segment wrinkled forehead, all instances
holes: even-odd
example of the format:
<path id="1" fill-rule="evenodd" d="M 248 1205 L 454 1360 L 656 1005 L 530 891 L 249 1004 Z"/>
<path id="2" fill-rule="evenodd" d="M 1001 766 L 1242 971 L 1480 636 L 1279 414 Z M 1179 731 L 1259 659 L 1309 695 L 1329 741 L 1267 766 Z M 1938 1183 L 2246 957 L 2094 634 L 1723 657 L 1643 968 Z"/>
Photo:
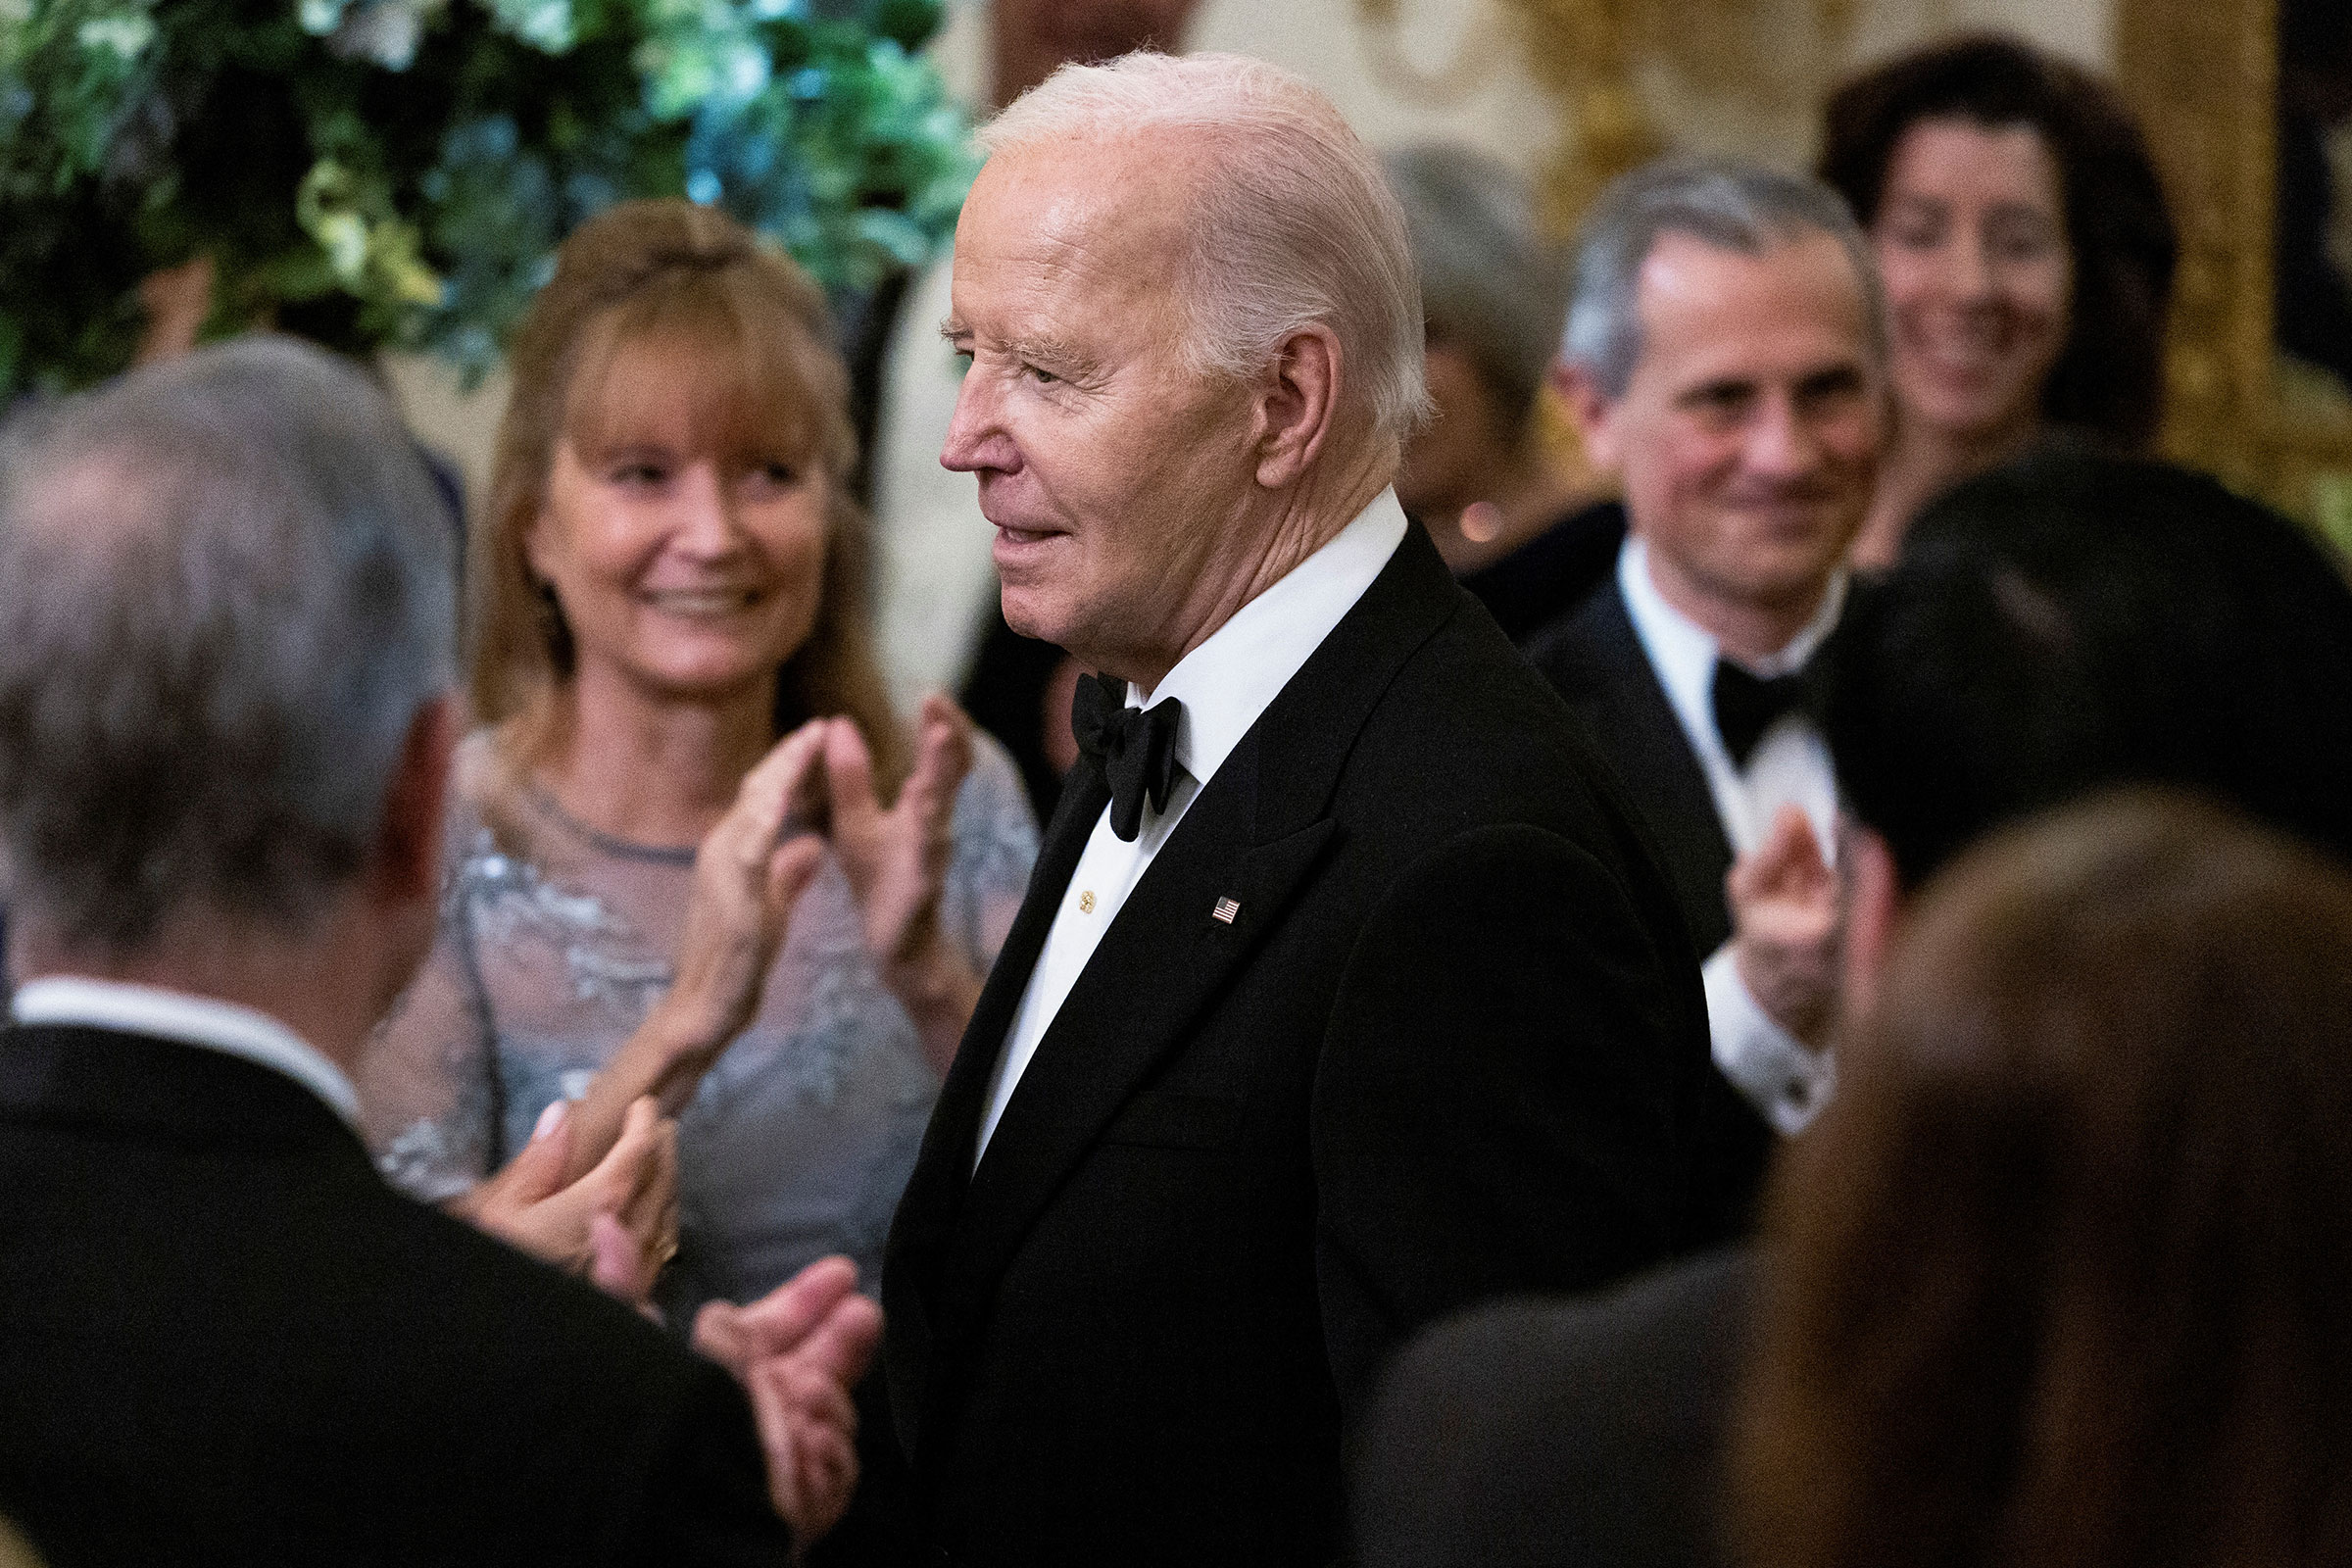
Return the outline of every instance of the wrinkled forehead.
<path id="1" fill-rule="evenodd" d="M 1093 310 L 1121 299 L 1163 292 L 1175 285 L 1189 256 L 1199 183 L 1211 164 L 1211 148 L 1178 130 L 1162 129 L 1128 136 L 1056 139 L 1007 149 L 990 158 L 969 195 L 957 227 L 956 274 L 959 298 L 967 285 L 990 292 L 1018 291 L 1036 299 L 1069 299 L 1076 309 Z"/>

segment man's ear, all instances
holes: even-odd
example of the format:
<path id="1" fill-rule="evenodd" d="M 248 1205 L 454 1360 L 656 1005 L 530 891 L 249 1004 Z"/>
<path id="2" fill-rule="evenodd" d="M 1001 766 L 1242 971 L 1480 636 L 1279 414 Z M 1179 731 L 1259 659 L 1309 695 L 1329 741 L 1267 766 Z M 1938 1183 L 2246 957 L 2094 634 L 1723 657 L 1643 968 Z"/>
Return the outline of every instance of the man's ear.
<path id="1" fill-rule="evenodd" d="M 437 900 L 440 880 L 443 820 L 453 760 L 461 726 L 455 693 L 443 693 L 417 710 L 406 735 L 387 787 L 370 881 L 371 891 L 386 904 Z"/>
<path id="2" fill-rule="evenodd" d="M 1580 437 L 1588 461 L 1603 474 L 1614 477 L 1621 466 L 1622 445 L 1617 425 L 1615 402 L 1605 396 L 1586 369 L 1562 360 L 1554 360 L 1548 373 L 1549 383 L 1556 392 Z"/>
<path id="3" fill-rule="evenodd" d="M 1268 489 L 1283 489 L 1296 482 L 1312 466 L 1335 422 L 1344 368 L 1341 348 L 1335 333 L 1322 322 L 1311 322 L 1292 332 L 1281 344 L 1260 384 L 1253 416 L 1253 449 L 1257 458 L 1256 482 Z"/>
<path id="4" fill-rule="evenodd" d="M 1891 850 L 1880 833 L 1848 817 L 1845 821 L 1841 857 L 1846 888 L 1843 948 L 1843 1009 L 1848 1017 L 1864 1016 L 1876 1009 L 1879 984 L 1903 914 L 1906 902 Z"/>

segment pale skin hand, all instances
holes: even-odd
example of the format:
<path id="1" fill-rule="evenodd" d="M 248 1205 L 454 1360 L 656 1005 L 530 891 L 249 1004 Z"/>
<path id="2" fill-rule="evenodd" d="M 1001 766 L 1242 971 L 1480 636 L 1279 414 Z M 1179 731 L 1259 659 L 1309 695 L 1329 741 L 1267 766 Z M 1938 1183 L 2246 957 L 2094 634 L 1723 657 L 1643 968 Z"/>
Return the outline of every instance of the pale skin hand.
<path id="1" fill-rule="evenodd" d="M 1793 805 L 1782 807 L 1765 842 L 1727 872 L 1726 889 L 1733 917 L 1735 961 L 1743 984 L 1764 1011 L 1795 1038 L 1818 1051 L 1826 1045 L 1837 1007 L 1840 930 L 1838 879 L 1824 858 L 1805 813 Z"/>
<path id="2" fill-rule="evenodd" d="M 551 1104 L 529 1144 L 506 1167 L 451 1205 L 452 1212 L 522 1250 L 568 1271 L 586 1275 L 612 1295 L 645 1307 L 655 1279 L 677 1246 L 676 1126 L 646 1097 L 628 1105 L 621 1133 L 608 1153 L 585 1175 L 565 1186 L 563 1177 L 572 1144 L 572 1115 L 564 1101 Z"/>
<path id="3" fill-rule="evenodd" d="M 858 1483 L 857 1414 L 850 1392 L 870 1362 L 881 1334 L 881 1311 L 855 1292 L 857 1267 L 846 1257 L 829 1257 L 813 1263 L 766 1297 L 745 1307 L 722 1301 L 706 1304 L 695 1320 L 694 1347 L 737 1376 L 751 1397 L 768 1469 L 772 1503 L 803 1543 L 816 1539 L 840 1519 Z"/>
<path id="4" fill-rule="evenodd" d="M 575 1104 L 568 1171 L 574 1175 L 592 1165 L 616 1135 L 629 1102 L 649 1094 L 671 1115 L 683 1107 L 707 1070 L 756 1014 L 764 981 L 786 933 L 792 909 L 822 863 L 823 843 L 811 834 L 785 839 L 789 826 L 811 817 L 820 789 L 817 764 L 824 750 L 827 722 L 818 719 L 787 735 L 746 777 L 728 813 L 707 835 L 696 857 L 693 884 L 673 985 Z"/>
<path id="5" fill-rule="evenodd" d="M 860 910 L 868 946 L 883 979 L 906 1007 L 935 1068 L 946 1073 L 985 981 L 947 938 L 940 921 L 941 896 L 953 851 L 952 820 L 956 794 L 971 764 L 971 721 L 946 698 L 933 695 L 924 704 L 918 723 L 916 764 L 894 805 L 885 809 L 876 794 L 867 748 L 854 721 L 834 718 L 825 726 L 824 755 L 830 841 Z"/>

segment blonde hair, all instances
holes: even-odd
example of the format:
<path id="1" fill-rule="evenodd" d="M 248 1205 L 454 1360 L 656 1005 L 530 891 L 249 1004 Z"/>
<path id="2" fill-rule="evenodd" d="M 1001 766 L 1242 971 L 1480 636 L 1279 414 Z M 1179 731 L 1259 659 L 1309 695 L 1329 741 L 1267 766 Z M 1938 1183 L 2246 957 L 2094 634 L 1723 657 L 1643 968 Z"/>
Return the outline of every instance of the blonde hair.
<path id="1" fill-rule="evenodd" d="M 1067 66 L 1015 101 L 979 133 L 992 156 L 1059 141 L 1118 142 L 1164 129 L 1195 132 L 1212 167 L 1198 180 L 1188 253 L 1179 270 L 1194 333 L 1187 349 L 1198 368 L 1244 378 L 1258 373 L 1287 335 L 1311 322 L 1328 326 L 1340 342 L 1345 375 L 1358 383 L 1342 391 L 1369 416 L 1374 436 L 1400 444 L 1428 417 L 1421 293 L 1402 213 L 1374 157 L 1328 99 L 1300 77 L 1262 61 L 1217 54 L 1175 57 L 1141 51 L 1101 66 Z"/>
<path id="2" fill-rule="evenodd" d="M 858 723 L 873 756 L 878 782 L 889 792 L 906 776 L 906 750 L 874 654 L 866 608 L 867 523 L 850 491 L 857 442 L 847 412 L 848 380 L 821 293 L 794 264 L 723 214 L 678 199 L 621 203 L 579 227 L 560 249 L 555 276 L 533 301 L 508 356 L 514 388 L 499 432 L 487 510 L 470 536 L 467 565 L 468 687 L 477 721 L 498 726 L 500 760 L 519 771 L 535 760 L 554 738 L 573 651 L 560 606 L 528 564 L 524 540 L 543 508 L 558 442 L 607 424 L 629 391 L 610 384 L 622 351 L 649 341 L 672 343 L 733 365 L 727 416 L 803 447 L 820 464 L 827 482 L 826 556 L 811 633 L 780 666 L 776 711 L 780 730 L 808 717 L 842 714 Z"/>

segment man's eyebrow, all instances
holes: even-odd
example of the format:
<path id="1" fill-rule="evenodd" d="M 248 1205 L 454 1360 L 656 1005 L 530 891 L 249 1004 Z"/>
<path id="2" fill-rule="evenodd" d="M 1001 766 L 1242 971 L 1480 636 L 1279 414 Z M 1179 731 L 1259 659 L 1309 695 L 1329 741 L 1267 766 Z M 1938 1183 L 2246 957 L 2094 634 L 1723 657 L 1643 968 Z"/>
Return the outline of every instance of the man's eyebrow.
<path id="1" fill-rule="evenodd" d="M 1004 347 L 1010 355 L 1024 362 L 1074 370 L 1083 370 L 1093 368 L 1093 360 L 1073 345 L 1063 340 L 1050 337 L 1031 337 L 1009 340 Z"/>
<path id="2" fill-rule="evenodd" d="M 942 338 L 951 341 L 958 337 L 969 335 L 969 327 L 957 318 L 950 316 L 940 321 L 938 329 Z"/>
<path id="3" fill-rule="evenodd" d="M 1676 396 L 1675 401 L 1684 404 L 1753 395 L 1757 389 L 1757 382 L 1751 377 L 1722 376 L 1697 383 L 1686 388 Z"/>

